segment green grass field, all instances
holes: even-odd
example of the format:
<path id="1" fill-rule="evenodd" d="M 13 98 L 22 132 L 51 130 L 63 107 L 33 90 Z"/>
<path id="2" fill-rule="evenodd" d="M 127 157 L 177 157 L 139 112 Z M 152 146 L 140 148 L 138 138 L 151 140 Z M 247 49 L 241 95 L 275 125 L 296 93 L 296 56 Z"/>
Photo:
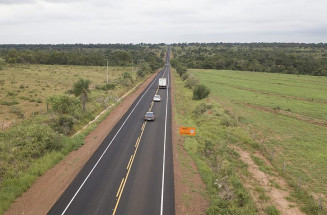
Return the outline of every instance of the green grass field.
<path id="1" fill-rule="evenodd" d="M 26 119 L 30 117 L 36 112 L 46 112 L 46 100 L 50 95 L 61 94 L 72 88 L 74 82 L 75 82 L 80 78 L 92 80 L 91 87 L 92 90 L 96 85 L 103 85 L 106 81 L 106 67 L 93 66 L 39 65 L 18 64 L 11 66 L 7 66 L 0 70 L 0 123 L 7 124 L 15 119 L 15 122 L 22 120 L 22 113 Z M 100 92 L 100 91 L 91 93 L 90 98 L 99 99 L 99 98 L 108 96 L 113 97 L 120 97 L 126 90 L 126 88 L 120 86 L 111 91 L 110 90 L 110 95 L 105 95 L 104 91 Z M 125 67 L 109 67 L 109 82 L 118 79 L 124 72 L 131 71 L 131 68 Z M 137 75 L 133 72 L 134 77 Z"/>
<path id="2" fill-rule="evenodd" d="M 303 189 L 317 198 L 321 196 L 326 202 L 327 192 L 327 77 L 303 76 L 280 74 L 233 71 L 204 70 L 193 69 L 188 72 L 199 78 L 201 84 L 205 85 L 211 89 L 211 97 L 215 100 L 225 109 L 233 113 L 246 132 L 249 133 L 256 143 L 254 147 L 260 150 L 271 162 L 277 171 L 283 174 L 283 164 L 286 163 L 286 172 L 284 176 L 290 184 L 296 186 L 300 177 L 301 179 L 301 189 Z"/>

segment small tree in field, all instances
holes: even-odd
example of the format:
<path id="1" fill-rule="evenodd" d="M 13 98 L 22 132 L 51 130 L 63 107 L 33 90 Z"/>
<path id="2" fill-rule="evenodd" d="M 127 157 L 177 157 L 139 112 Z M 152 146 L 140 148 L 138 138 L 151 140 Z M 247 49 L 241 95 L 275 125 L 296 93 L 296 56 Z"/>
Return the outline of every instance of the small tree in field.
<path id="1" fill-rule="evenodd" d="M 196 100 L 200 100 L 207 97 L 210 93 L 210 89 L 203 85 L 196 85 L 193 90 L 193 99 Z"/>
<path id="2" fill-rule="evenodd" d="M 81 78 L 80 80 L 75 83 L 74 84 L 72 91 L 72 93 L 76 96 L 80 96 L 82 104 L 82 109 L 84 113 L 86 110 L 86 104 L 88 97 L 88 93 L 90 93 L 89 86 L 91 82 L 91 81 L 87 79 L 85 80 Z"/>

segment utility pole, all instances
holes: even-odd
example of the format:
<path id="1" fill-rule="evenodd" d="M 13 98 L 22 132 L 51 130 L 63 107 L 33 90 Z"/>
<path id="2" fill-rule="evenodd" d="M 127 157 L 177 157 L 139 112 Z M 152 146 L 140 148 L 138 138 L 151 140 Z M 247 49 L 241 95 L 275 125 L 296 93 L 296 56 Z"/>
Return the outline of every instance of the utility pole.
<path id="1" fill-rule="evenodd" d="M 132 60 L 132 74 L 133 72 L 133 58 Z"/>
<path id="2" fill-rule="evenodd" d="M 106 66 L 107 74 L 107 86 L 109 82 L 108 79 L 108 59 L 107 62 L 107 68 Z"/>

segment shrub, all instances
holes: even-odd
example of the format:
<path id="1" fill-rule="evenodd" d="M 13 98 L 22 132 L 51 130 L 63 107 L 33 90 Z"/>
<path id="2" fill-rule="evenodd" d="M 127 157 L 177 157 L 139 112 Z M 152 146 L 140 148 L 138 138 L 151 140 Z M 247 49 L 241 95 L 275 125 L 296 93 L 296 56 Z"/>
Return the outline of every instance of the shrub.
<path id="1" fill-rule="evenodd" d="M 129 72 L 125 72 L 125 74 L 124 72 L 120 78 L 120 82 L 121 84 L 126 86 L 132 84 L 134 82 L 133 79 L 133 78 Z"/>
<path id="2" fill-rule="evenodd" d="M 80 109 L 80 105 L 78 99 L 76 98 L 71 97 L 67 95 L 55 95 L 57 96 L 52 96 L 47 99 L 46 103 L 52 106 L 52 110 L 56 113 L 61 114 L 69 114 L 76 115 L 76 113 L 78 113 Z"/>
<path id="3" fill-rule="evenodd" d="M 237 121 L 229 116 L 228 115 L 224 115 L 220 120 L 220 124 L 228 127 L 236 126 L 237 125 Z"/>
<path id="4" fill-rule="evenodd" d="M 143 70 L 139 69 L 137 72 L 137 76 L 143 78 L 145 76 L 145 72 Z"/>
<path id="5" fill-rule="evenodd" d="M 24 114 L 22 109 L 20 107 L 16 106 L 11 106 L 10 109 L 10 113 L 13 113 L 17 115 L 18 117 L 23 118 Z"/>
<path id="6" fill-rule="evenodd" d="M 211 104 L 201 103 L 200 104 L 196 106 L 196 107 L 193 111 L 194 114 L 196 115 L 200 115 L 206 112 L 207 110 L 212 108 L 213 106 Z"/>
<path id="7" fill-rule="evenodd" d="M 197 85 L 194 87 L 193 94 L 193 99 L 196 100 L 200 100 L 204 98 L 208 97 L 208 96 L 210 93 L 210 89 L 203 85 Z"/>
<path id="8" fill-rule="evenodd" d="M 184 81 L 189 78 L 189 74 L 188 73 L 184 73 L 181 77 L 183 81 Z"/>
<path id="9" fill-rule="evenodd" d="M 269 215 L 279 215 L 280 213 L 276 208 L 275 206 L 268 206 L 265 210 L 266 214 Z"/>
<path id="10" fill-rule="evenodd" d="M 74 125 L 74 118 L 72 116 L 68 115 L 62 115 L 57 118 L 54 119 L 52 125 L 53 129 L 59 133 L 67 135 L 71 133 Z"/>
<path id="11" fill-rule="evenodd" d="M 101 85 L 97 85 L 96 84 L 95 89 L 100 90 L 106 91 L 111 90 L 115 88 L 115 84 L 107 83 L 109 84 Z"/>
<path id="12" fill-rule="evenodd" d="M 188 77 L 185 82 L 184 86 L 191 89 L 195 86 L 199 84 L 199 80 L 195 77 L 191 75 L 191 76 Z"/>
<path id="13" fill-rule="evenodd" d="M 12 153 L 16 161 L 19 160 L 25 161 L 23 160 L 33 158 L 38 158 L 44 155 L 47 151 L 58 150 L 63 147 L 63 143 L 61 138 L 59 134 L 55 132 L 47 125 L 43 123 L 35 123 L 27 122 L 19 125 L 20 126 L 13 127 L 10 131 L 6 133 L 6 140 L 9 141 L 8 148 L 5 149 L 9 151 L 8 152 Z"/>
<path id="14" fill-rule="evenodd" d="M 14 92 L 8 91 L 7 94 L 7 96 L 15 96 L 16 94 Z"/>
<path id="15" fill-rule="evenodd" d="M 139 77 L 143 77 L 147 74 L 151 73 L 151 71 L 152 71 L 150 66 L 149 64 L 145 62 L 146 63 L 142 63 L 141 66 L 137 72 L 137 76 Z"/>
<path id="16" fill-rule="evenodd" d="M 2 105 L 10 106 L 18 104 L 20 104 L 16 101 L 9 101 L 11 102 L 5 101 L 1 101 L 0 105 L 1 104 Z"/>

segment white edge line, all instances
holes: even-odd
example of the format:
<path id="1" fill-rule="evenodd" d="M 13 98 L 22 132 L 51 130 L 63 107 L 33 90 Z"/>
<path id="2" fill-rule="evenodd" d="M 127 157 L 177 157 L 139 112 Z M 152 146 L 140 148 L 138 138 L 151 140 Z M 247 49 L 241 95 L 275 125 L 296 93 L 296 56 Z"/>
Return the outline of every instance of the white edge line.
<path id="1" fill-rule="evenodd" d="M 153 80 L 151 84 L 148 88 L 143 94 L 142 96 L 137 103 L 123 123 L 113 138 L 100 157 L 85 179 L 68 204 L 64 210 L 61 214 L 62 215 L 64 215 L 67 210 L 79 192 L 84 185 L 87 180 L 94 170 L 104 155 L 114 140 L 122 128 L 133 112 L 138 105 L 139 103 L 150 88 L 159 76 L 158 74 L 157 77 Z"/>
<path id="2" fill-rule="evenodd" d="M 164 190 L 164 186 L 165 170 L 165 157 L 166 141 L 167 125 L 167 111 L 168 107 L 169 93 L 169 70 L 168 72 L 168 78 L 167 91 L 166 108 L 165 125 L 164 141 L 164 145 L 163 160 L 163 168 L 162 179 L 162 183 L 161 200 L 161 206 L 160 215 L 163 215 L 163 204 Z"/>

